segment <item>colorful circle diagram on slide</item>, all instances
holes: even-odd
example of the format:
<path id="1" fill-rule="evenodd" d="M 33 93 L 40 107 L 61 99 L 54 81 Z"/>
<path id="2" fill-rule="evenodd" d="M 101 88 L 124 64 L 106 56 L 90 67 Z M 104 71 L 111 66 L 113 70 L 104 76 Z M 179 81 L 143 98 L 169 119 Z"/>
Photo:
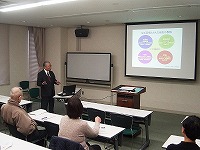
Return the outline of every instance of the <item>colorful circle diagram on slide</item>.
<path id="1" fill-rule="evenodd" d="M 141 63 L 145 64 L 149 63 L 152 59 L 152 55 L 149 51 L 143 50 L 145 51 L 141 51 L 138 55 L 138 59 Z"/>
<path id="2" fill-rule="evenodd" d="M 159 43 L 160 47 L 165 48 L 163 49 L 168 49 L 172 47 L 174 45 L 175 41 L 173 37 L 174 36 L 168 35 L 170 34 L 166 34 L 162 36 L 159 38 Z"/>
<path id="3" fill-rule="evenodd" d="M 148 35 L 143 35 L 138 39 L 138 43 L 141 48 L 146 49 L 150 47 L 151 47 L 151 46 L 153 43 L 153 39 Z"/>
<path id="4" fill-rule="evenodd" d="M 157 56 L 158 61 L 162 64 L 168 64 L 173 60 L 173 56 L 169 51 L 163 50 L 165 51 L 161 51 Z"/>

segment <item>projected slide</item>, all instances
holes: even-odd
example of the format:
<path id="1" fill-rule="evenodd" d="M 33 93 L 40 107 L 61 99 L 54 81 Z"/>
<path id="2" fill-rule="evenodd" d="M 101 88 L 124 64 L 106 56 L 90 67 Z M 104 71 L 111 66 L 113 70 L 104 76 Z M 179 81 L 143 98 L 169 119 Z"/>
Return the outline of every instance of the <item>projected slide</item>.
<path id="1" fill-rule="evenodd" d="M 196 56 L 197 30 L 197 25 L 198 21 L 186 21 L 182 22 L 176 21 L 178 22 L 164 22 L 134 23 L 126 24 L 126 34 L 125 67 L 125 75 L 128 76 L 154 77 L 159 78 L 187 79 L 192 80 L 196 79 Z"/>
<path id="2" fill-rule="evenodd" d="M 181 28 L 163 28 L 158 29 L 148 29 L 136 30 L 132 30 L 132 67 L 158 68 L 171 69 L 181 69 L 182 44 L 182 39 L 183 29 Z"/>

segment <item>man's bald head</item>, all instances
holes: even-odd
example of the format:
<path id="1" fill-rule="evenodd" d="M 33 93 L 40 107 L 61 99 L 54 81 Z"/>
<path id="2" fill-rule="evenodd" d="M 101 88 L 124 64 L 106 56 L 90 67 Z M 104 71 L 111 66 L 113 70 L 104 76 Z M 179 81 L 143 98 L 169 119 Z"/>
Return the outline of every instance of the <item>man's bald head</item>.
<path id="1" fill-rule="evenodd" d="M 10 92 L 10 95 L 11 99 L 15 100 L 19 102 L 21 101 L 23 95 L 21 87 L 13 87 Z"/>

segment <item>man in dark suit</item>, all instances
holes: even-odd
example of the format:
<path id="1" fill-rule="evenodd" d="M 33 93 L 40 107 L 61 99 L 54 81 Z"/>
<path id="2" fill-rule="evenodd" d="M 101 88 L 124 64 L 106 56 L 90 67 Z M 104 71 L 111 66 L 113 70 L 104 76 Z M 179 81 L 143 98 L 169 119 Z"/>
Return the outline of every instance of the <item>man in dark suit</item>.
<path id="1" fill-rule="evenodd" d="M 42 96 L 41 104 L 41 108 L 47 110 L 48 104 L 49 106 L 49 112 L 54 112 L 54 100 L 53 96 L 55 95 L 55 89 L 54 84 L 59 85 L 60 83 L 60 82 L 56 80 L 55 75 L 51 70 L 51 63 L 49 61 L 45 61 L 43 64 L 44 69 L 38 73 L 37 81 L 37 85 L 41 87 L 41 98 Z"/>

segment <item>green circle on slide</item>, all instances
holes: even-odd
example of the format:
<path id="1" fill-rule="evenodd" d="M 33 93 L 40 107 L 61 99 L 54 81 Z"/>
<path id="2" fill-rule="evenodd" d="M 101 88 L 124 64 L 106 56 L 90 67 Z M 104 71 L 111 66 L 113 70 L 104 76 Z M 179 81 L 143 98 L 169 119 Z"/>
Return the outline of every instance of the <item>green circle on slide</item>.
<path id="1" fill-rule="evenodd" d="M 161 36 L 159 40 L 159 43 L 160 47 L 167 49 L 172 47 L 173 46 L 175 41 L 174 42 L 174 38 L 170 35 L 168 34 L 164 34 L 166 35 Z"/>

